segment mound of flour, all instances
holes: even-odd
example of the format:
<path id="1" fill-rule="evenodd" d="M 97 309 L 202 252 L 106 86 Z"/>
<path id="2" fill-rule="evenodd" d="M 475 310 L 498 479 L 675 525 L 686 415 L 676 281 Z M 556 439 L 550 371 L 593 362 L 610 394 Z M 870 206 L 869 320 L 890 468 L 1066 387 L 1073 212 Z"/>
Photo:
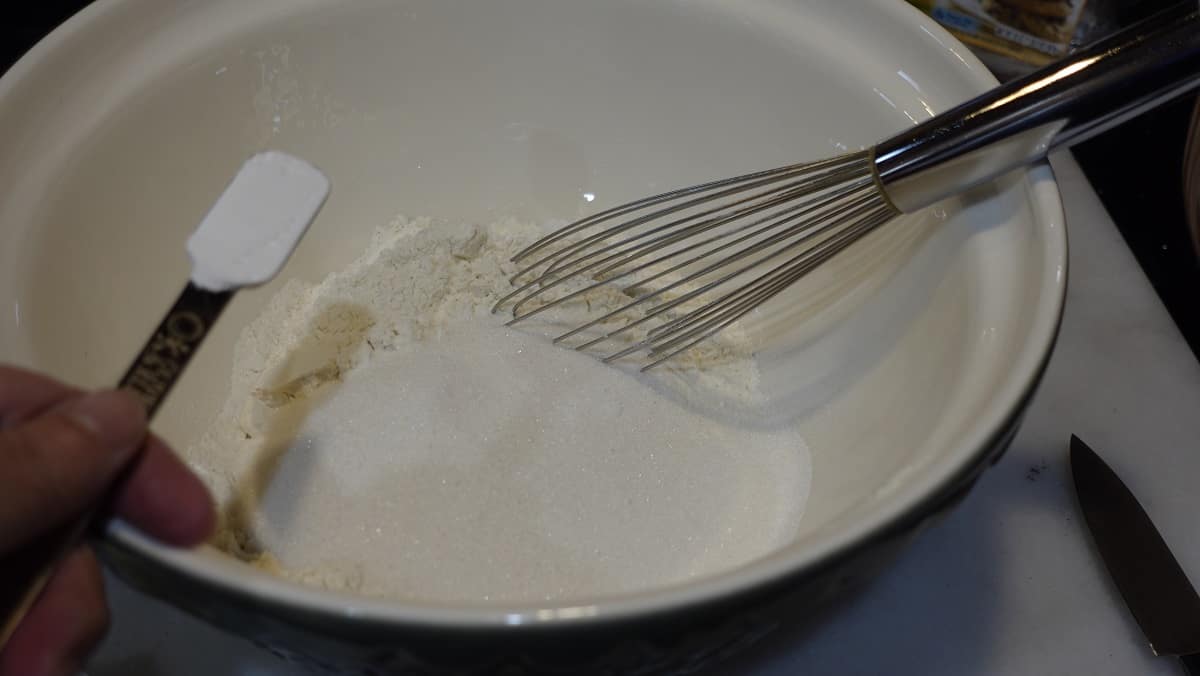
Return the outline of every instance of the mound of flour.
<path id="1" fill-rule="evenodd" d="M 810 469 L 805 443 L 793 429 L 759 429 L 740 424 L 737 411 L 760 404 L 756 361 L 738 351 L 737 331 L 728 332 L 671 367 L 646 375 L 601 364 L 595 357 L 552 346 L 540 331 L 509 329 L 489 308 L 509 287 L 510 257 L 542 233 L 538 226 L 509 220 L 479 227 L 400 218 L 377 232 L 363 257 L 317 284 L 290 281 L 237 342 L 230 394 L 213 425 L 185 454 L 216 494 L 224 512 L 217 547 L 273 572 L 306 584 L 406 600 L 494 603 L 586 598 L 659 586 L 736 567 L 784 545 L 793 534 L 808 492 Z M 555 315 L 567 326 L 600 307 L 617 307 L 629 299 L 615 290 Z"/>

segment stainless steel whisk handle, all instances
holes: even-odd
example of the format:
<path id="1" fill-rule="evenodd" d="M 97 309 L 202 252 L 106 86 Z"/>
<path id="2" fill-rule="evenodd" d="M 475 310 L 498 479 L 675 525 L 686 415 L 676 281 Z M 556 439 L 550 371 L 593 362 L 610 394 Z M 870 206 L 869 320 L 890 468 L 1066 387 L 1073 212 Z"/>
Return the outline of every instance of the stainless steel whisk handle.
<path id="1" fill-rule="evenodd" d="M 1050 151 L 1084 141 L 1162 103 L 1200 87 L 1200 2 L 1188 0 L 1030 75 L 1008 83 L 878 144 L 875 149 L 875 166 L 882 189 L 898 210 L 909 213 L 1046 157 Z"/>

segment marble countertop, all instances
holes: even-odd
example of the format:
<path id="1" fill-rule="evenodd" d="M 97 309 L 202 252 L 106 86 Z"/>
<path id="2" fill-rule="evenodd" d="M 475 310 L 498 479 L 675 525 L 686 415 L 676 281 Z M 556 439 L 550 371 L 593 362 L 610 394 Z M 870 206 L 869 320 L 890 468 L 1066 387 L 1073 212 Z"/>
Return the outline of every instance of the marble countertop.
<path id="1" fill-rule="evenodd" d="M 817 627 L 781 631 L 722 669 L 732 674 L 875 674 L 920 673 L 929 676 L 1001 674 L 1181 674 L 1174 660 L 1155 658 L 1106 574 L 1077 511 L 1067 460 L 1067 440 L 1076 433 L 1105 458 L 1138 496 L 1186 571 L 1200 584 L 1200 537 L 1195 537 L 1195 514 L 1200 505 L 1200 368 L 1074 160 L 1063 155 L 1054 161 L 1066 207 L 1070 245 L 1070 284 L 1062 333 L 1045 379 L 1010 451 L 946 520 L 927 530 L 893 567 Z M 88 669 L 89 676 L 280 676 L 294 672 L 276 658 L 164 605 L 141 597 L 110 577 L 114 629 Z"/>

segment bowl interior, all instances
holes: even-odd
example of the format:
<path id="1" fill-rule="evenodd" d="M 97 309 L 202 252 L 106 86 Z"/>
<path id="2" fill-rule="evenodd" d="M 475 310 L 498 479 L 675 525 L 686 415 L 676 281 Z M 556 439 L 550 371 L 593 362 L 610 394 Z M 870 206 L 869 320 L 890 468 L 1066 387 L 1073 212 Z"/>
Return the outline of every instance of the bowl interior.
<path id="1" fill-rule="evenodd" d="M 400 214 L 482 222 L 509 215 L 535 220 L 569 218 L 663 189 L 863 148 L 982 90 L 991 79 L 959 46 L 901 2 L 639 1 L 280 0 L 162 3 L 151 0 L 102 0 L 40 47 L 0 86 L 0 186 L 0 359 L 43 369 L 75 383 L 98 386 L 113 382 L 189 275 L 182 242 L 241 162 L 252 152 L 272 147 L 295 153 L 322 167 L 335 183 L 331 201 L 283 273 L 271 286 L 240 294 L 162 410 L 154 426 L 180 447 L 203 431 L 227 393 L 233 345 L 241 329 L 288 278 L 317 281 L 361 254 L 372 231 Z M 798 425 L 811 452 L 813 484 L 799 528 L 785 545 L 738 574 L 757 575 L 772 565 L 795 568 L 848 544 L 915 503 L 977 456 L 984 439 L 1020 399 L 1049 344 L 1061 297 L 1062 235 L 1055 201 L 1022 174 L 885 228 L 763 308 L 750 320 L 771 403 L 736 413 L 743 425 Z M 189 562 L 236 585 L 274 584 L 211 559 Z M 313 594 L 314 603 L 336 604 L 336 597 Z"/>

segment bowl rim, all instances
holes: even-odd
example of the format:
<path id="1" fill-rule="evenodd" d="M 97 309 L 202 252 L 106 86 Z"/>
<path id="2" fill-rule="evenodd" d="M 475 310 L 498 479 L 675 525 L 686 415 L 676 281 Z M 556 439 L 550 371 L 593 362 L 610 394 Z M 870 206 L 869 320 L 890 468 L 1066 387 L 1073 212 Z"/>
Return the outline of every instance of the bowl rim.
<path id="1" fill-rule="evenodd" d="M 1045 231 L 1043 274 L 1048 282 L 1038 300 L 1030 328 L 1009 371 L 1017 375 L 1005 381 L 983 413 L 957 441 L 959 462 L 939 461 L 937 469 L 907 487 L 889 509 L 880 509 L 837 535 L 796 553 L 780 553 L 699 580 L 581 604 L 536 604 L 488 607 L 453 607 L 355 596 L 313 588 L 263 574 L 231 577 L 196 552 L 162 546 L 119 519 L 109 523 L 104 544 L 168 575 L 185 578 L 259 609 L 383 625 L 472 630 L 479 629 L 592 625 L 627 621 L 719 603 L 818 571 L 928 516 L 940 502 L 979 474 L 1022 416 L 1049 361 L 1062 316 L 1066 292 L 1067 242 L 1063 204 L 1048 162 L 1026 169 L 1022 183 L 1036 226 Z M 0 101 L 7 98 L 55 52 L 108 15 L 136 0 L 97 0 L 64 22 L 34 46 L 0 78 Z M 960 61 L 964 79 L 984 90 L 998 83 L 973 53 L 938 23 L 909 4 L 872 0 L 873 11 L 889 14 L 892 21 L 916 25 Z"/>

